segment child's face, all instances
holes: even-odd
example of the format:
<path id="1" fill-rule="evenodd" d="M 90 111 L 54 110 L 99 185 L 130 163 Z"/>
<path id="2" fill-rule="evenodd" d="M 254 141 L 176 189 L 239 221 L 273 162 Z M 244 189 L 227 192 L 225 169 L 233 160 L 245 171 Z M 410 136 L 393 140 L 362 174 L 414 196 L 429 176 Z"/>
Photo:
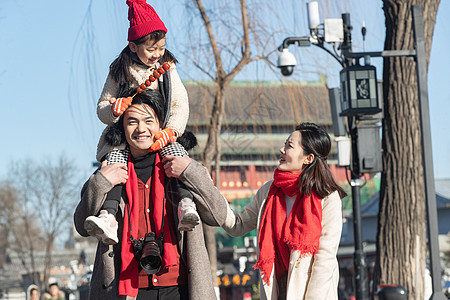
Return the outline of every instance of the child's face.
<path id="1" fill-rule="evenodd" d="M 131 41 L 129 44 L 131 51 L 135 53 L 144 64 L 150 67 L 154 66 L 164 54 L 165 50 L 165 43 L 166 39 L 162 37 L 162 39 L 156 42 L 153 40 L 147 40 L 144 44 L 137 45 Z"/>

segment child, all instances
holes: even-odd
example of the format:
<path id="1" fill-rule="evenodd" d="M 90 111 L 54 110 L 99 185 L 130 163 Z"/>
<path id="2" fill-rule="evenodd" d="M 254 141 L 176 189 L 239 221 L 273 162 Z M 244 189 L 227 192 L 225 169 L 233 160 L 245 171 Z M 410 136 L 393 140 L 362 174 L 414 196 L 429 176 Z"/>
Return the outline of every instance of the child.
<path id="1" fill-rule="evenodd" d="M 124 48 L 120 55 L 112 64 L 97 107 L 97 113 L 101 121 L 108 125 L 100 139 L 97 150 L 97 161 L 106 159 L 109 164 L 117 162 L 127 163 L 129 151 L 124 143 L 114 147 L 115 142 L 106 142 L 106 136 L 109 128 L 115 123 L 131 103 L 132 97 L 119 98 L 133 88 L 138 91 L 143 86 L 154 90 L 159 89 L 166 102 L 164 129 L 154 137 L 158 140 L 151 146 L 151 151 L 157 151 L 183 134 L 188 119 L 189 109 L 187 92 L 178 75 L 175 67 L 176 59 L 165 47 L 165 36 L 167 30 L 164 24 L 151 6 L 144 0 L 128 0 L 129 11 L 128 16 L 130 27 L 128 31 L 128 46 Z M 108 194 L 98 217 L 93 216 L 86 218 L 85 227 L 89 234 L 93 235 L 106 244 L 114 244 L 118 242 L 117 233 L 117 223 L 115 219 L 123 185 L 116 185 Z M 200 220 L 190 193 L 181 193 L 190 196 L 180 202 L 178 212 L 180 222 L 178 226 L 180 230 L 187 230 L 193 228 L 185 225 L 197 225 Z M 156 69 L 166 63 L 171 67 L 162 74 L 152 77 Z M 150 83 L 149 78 L 155 80 Z"/>

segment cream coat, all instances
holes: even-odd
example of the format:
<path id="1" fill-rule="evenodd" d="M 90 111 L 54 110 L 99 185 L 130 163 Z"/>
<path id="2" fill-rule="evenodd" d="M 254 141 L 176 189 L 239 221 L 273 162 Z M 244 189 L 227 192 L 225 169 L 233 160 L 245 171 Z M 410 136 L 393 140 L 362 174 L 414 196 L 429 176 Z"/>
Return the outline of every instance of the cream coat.
<path id="1" fill-rule="evenodd" d="M 187 92 L 176 70 L 176 65 L 174 64 L 169 68 L 172 93 L 172 98 L 169 118 L 166 127 L 172 129 L 176 132 L 177 136 L 181 136 L 184 132 L 189 116 L 189 105 Z M 109 99 L 117 97 L 118 89 L 118 85 L 109 73 L 100 98 L 97 104 L 97 114 L 100 120 L 105 124 L 110 126 L 117 122 L 119 118 L 113 115 Z M 134 63 L 129 69 L 134 81 L 130 83 L 130 87 L 137 87 L 143 83 L 152 73 L 150 67 L 145 68 Z M 109 146 L 106 142 L 104 137 L 107 129 L 106 127 L 99 141 L 97 148 L 97 160 L 100 162 L 104 155 L 115 149 L 124 149 L 126 145 L 121 145 L 117 147 Z M 154 90 L 158 90 L 158 82 L 163 80 L 163 75 L 158 80 L 153 82 L 148 88 Z"/>
<path id="2" fill-rule="evenodd" d="M 336 256 L 341 235 L 342 225 L 341 200 L 337 192 L 334 192 L 322 200 L 323 213 L 322 222 L 322 231 L 319 243 L 319 251 L 313 256 L 299 258 L 299 251 L 291 251 L 288 274 L 287 295 L 287 300 L 301 299 L 308 300 L 338 300 L 337 292 L 339 277 L 339 268 Z M 233 212 L 228 203 L 218 191 L 211 197 L 207 199 L 211 202 L 225 202 L 227 206 L 227 216 L 223 227 L 231 236 L 241 236 L 256 228 L 259 235 L 260 222 L 264 209 L 272 180 L 259 189 L 252 202 L 245 207 L 242 212 L 238 213 Z M 205 185 L 213 185 L 210 181 L 189 176 L 186 170 L 180 178 L 190 189 L 213 190 L 210 186 L 208 189 Z M 261 279 L 261 300 L 271 299 L 278 300 L 278 286 L 272 272 L 271 285 L 266 285 Z"/>

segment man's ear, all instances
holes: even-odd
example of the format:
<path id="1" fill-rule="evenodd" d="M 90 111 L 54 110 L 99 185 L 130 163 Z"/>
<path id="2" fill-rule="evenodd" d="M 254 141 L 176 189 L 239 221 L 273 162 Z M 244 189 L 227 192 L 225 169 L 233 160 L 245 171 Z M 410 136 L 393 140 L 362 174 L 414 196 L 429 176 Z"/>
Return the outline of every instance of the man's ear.
<path id="1" fill-rule="evenodd" d="M 314 160 L 314 154 L 311 153 L 309 154 L 304 158 L 304 162 L 303 163 L 307 165 L 312 163 Z"/>
<path id="2" fill-rule="evenodd" d="M 135 53 L 137 52 L 137 45 L 135 43 L 130 41 L 129 43 L 129 47 L 132 52 Z"/>

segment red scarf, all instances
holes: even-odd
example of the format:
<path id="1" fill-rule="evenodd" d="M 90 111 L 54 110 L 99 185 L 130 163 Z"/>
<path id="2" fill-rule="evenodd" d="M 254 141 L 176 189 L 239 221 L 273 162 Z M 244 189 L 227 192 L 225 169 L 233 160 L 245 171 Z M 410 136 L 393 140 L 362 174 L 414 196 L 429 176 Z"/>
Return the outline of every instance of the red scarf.
<path id="1" fill-rule="evenodd" d="M 137 262 L 134 256 L 134 251 L 130 239 L 131 234 L 136 240 L 138 237 L 139 217 L 139 200 L 138 179 L 134 168 L 134 164 L 129 157 L 128 164 L 128 180 L 126 184 L 126 191 L 129 205 L 131 221 L 131 231 L 129 227 L 129 216 L 126 208 L 125 208 L 121 249 L 121 268 L 119 286 L 119 295 L 127 295 L 132 297 L 136 297 L 138 292 L 138 273 L 139 271 Z M 177 249 L 176 240 L 174 244 L 172 242 L 167 215 L 163 206 L 164 200 L 164 184 L 165 174 L 163 164 L 160 160 L 159 155 L 156 155 L 154 173 L 151 179 L 151 200 L 153 209 L 152 215 L 154 222 L 156 235 L 160 237 L 161 233 L 162 215 L 164 210 L 165 225 L 164 226 L 164 238 L 163 245 L 164 251 L 161 269 L 178 263 L 176 253 Z"/>
<path id="2" fill-rule="evenodd" d="M 299 193 L 299 178 L 301 173 L 297 174 L 276 169 L 274 173 L 274 180 L 269 191 L 264 212 L 261 221 L 259 233 L 259 244 L 260 250 L 259 259 L 253 268 L 261 270 L 263 281 L 269 285 L 270 278 L 273 266 L 275 263 L 275 274 L 277 281 L 289 269 L 290 250 L 298 250 L 302 256 L 309 255 L 314 255 L 318 250 L 320 237 L 322 229 L 322 206 L 321 199 L 314 190 L 310 196 Z M 291 197 L 297 195 L 288 219 L 286 209 L 285 194 Z"/>

